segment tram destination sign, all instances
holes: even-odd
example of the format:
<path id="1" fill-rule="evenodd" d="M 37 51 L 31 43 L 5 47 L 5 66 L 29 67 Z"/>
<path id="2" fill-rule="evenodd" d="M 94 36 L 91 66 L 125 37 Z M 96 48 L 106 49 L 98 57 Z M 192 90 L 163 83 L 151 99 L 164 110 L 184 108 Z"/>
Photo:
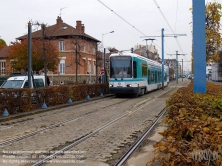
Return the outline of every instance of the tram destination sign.
<path id="1" fill-rule="evenodd" d="M 129 56 L 114 56 L 116 57 L 111 57 L 111 60 L 131 60 L 131 57 Z"/>

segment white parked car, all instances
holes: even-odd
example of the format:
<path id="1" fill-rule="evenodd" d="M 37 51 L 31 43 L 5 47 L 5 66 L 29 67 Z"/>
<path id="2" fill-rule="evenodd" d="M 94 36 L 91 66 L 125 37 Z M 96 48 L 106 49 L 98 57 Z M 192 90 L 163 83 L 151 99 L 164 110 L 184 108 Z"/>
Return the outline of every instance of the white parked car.
<path id="1" fill-rule="evenodd" d="M 17 76 L 13 76 L 7 79 L 7 81 L 6 81 L 2 84 L 0 88 L 28 88 L 28 77 L 27 75 L 23 76 L 25 75 L 15 75 Z M 34 75 L 33 78 L 34 76 L 34 81 L 35 85 L 33 85 L 33 81 L 31 79 L 31 84 L 32 88 L 34 87 L 38 88 L 39 87 L 44 87 L 45 85 L 45 76 L 39 75 Z"/>

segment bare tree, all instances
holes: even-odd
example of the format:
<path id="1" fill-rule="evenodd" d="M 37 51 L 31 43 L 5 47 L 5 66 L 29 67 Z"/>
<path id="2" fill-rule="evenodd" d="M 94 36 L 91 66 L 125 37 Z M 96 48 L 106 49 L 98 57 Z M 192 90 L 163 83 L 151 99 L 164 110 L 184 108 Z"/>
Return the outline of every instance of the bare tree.
<path id="1" fill-rule="evenodd" d="M 82 58 L 81 54 L 80 49 L 81 51 L 81 46 L 82 42 L 80 40 L 78 36 L 75 36 L 71 35 L 71 42 L 74 52 L 75 59 L 76 71 L 76 84 L 78 84 L 78 67 L 79 65 L 82 66 L 81 61 L 81 56 Z"/>

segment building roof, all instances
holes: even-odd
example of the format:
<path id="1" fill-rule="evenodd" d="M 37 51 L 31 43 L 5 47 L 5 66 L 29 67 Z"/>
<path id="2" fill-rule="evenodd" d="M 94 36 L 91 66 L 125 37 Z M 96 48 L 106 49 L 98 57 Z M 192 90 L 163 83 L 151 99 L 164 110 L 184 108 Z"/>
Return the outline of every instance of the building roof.
<path id="1" fill-rule="evenodd" d="M 8 50 L 9 52 L 9 46 L 7 46 L 3 47 L 0 51 L 0 58 L 4 58 L 8 57 L 9 53 Z"/>
<path id="2" fill-rule="evenodd" d="M 165 61 L 176 61 L 176 59 L 165 59 Z"/>
<path id="3" fill-rule="evenodd" d="M 45 34 L 46 36 L 51 38 L 69 36 L 80 36 L 85 37 L 89 39 L 94 40 L 96 42 L 100 42 L 100 41 L 87 34 L 84 32 L 85 30 L 84 24 L 81 24 L 81 21 L 76 21 L 76 28 L 73 27 L 63 22 L 63 20 L 58 16 L 57 20 L 56 18 L 57 23 L 56 24 L 45 28 Z M 42 38 L 42 29 L 34 32 L 32 32 L 32 38 Z M 27 35 L 22 36 L 15 39 L 22 40 L 27 38 Z"/>

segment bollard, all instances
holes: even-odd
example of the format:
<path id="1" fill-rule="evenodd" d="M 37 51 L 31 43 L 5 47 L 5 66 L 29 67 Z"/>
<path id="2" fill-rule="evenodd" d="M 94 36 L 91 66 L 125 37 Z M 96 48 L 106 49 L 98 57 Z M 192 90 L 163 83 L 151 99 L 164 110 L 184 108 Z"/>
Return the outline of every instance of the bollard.
<path id="1" fill-rule="evenodd" d="M 90 100 L 90 96 L 88 95 L 87 94 L 86 100 Z"/>
<path id="2" fill-rule="evenodd" d="M 2 117 L 10 116 L 9 115 L 9 114 L 6 108 L 3 112 Z"/>
<path id="3" fill-rule="evenodd" d="M 71 104 L 72 102 L 71 98 L 69 98 L 68 103 Z"/>
<path id="4" fill-rule="evenodd" d="M 45 100 L 42 106 L 42 110 L 43 109 L 47 108 L 47 106 L 45 102 Z"/>

